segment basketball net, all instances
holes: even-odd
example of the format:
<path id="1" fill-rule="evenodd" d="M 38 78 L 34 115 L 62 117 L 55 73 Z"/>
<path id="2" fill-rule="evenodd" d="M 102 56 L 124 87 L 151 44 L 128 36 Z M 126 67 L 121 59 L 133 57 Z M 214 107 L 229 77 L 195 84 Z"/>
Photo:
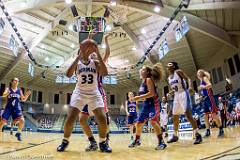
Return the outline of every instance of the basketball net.
<path id="1" fill-rule="evenodd" d="M 108 6 L 109 11 L 111 16 L 113 17 L 113 21 L 118 24 L 120 24 L 118 23 L 122 24 L 126 23 L 128 19 L 127 20 L 128 7 L 126 6 Z"/>

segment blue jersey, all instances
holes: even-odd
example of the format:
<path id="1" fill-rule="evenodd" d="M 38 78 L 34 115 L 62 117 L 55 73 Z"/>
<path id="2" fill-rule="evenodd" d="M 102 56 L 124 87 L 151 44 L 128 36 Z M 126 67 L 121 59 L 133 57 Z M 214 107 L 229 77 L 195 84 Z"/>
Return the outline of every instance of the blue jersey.
<path id="1" fill-rule="evenodd" d="M 146 82 L 146 80 L 142 82 L 141 85 L 139 89 L 139 94 L 141 95 L 145 94 L 149 92 Z M 147 98 L 146 101 L 154 101 L 156 97 L 157 99 L 158 97 L 156 90 L 156 88 L 154 85 L 155 89 L 155 96 L 153 97 Z"/>
<path id="2" fill-rule="evenodd" d="M 20 105 L 20 99 L 21 95 L 20 88 L 17 89 L 15 93 L 10 87 L 9 92 L 9 93 L 7 97 L 7 101 L 6 108 L 9 107 L 19 107 Z"/>
<path id="3" fill-rule="evenodd" d="M 128 101 L 127 104 L 128 109 L 128 113 L 131 115 L 136 115 L 137 113 L 136 102 L 132 102 Z"/>
<path id="4" fill-rule="evenodd" d="M 208 90 L 206 89 L 202 89 L 202 95 L 204 96 L 208 96 Z M 206 82 L 202 80 L 201 83 L 202 86 L 206 86 Z"/>

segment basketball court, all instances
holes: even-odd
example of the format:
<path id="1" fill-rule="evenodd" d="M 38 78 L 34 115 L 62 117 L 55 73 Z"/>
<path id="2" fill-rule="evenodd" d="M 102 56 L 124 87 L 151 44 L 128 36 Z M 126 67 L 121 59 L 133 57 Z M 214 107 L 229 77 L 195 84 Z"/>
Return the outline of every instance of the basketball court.
<path id="1" fill-rule="evenodd" d="M 71 137 L 71 141 L 69 146 L 65 152 L 59 154 L 56 150 L 56 146 L 61 142 L 62 134 L 40 133 L 24 133 L 24 142 L 17 142 L 14 136 L 10 136 L 8 132 L 4 132 L 4 140 L 1 141 L 0 155 L 0 159 L 34 159 L 65 160 L 71 159 L 92 160 L 96 159 L 103 160 L 147 160 L 151 159 L 172 160 L 177 160 L 181 159 L 188 160 L 235 160 L 240 159 L 240 127 L 225 129 L 226 133 L 225 138 L 216 138 L 216 130 L 214 130 L 211 138 L 205 139 L 202 144 L 194 146 L 191 141 L 180 141 L 175 144 L 168 145 L 167 149 L 163 151 L 155 151 L 154 148 L 156 144 L 155 134 L 143 134 L 142 146 L 132 149 L 128 149 L 129 135 L 111 135 L 111 145 L 113 150 L 113 154 L 105 154 L 98 151 L 94 152 L 85 152 L 84 150 L 88 143 L 86 139 L 83 135 L 75 134 Z"/>

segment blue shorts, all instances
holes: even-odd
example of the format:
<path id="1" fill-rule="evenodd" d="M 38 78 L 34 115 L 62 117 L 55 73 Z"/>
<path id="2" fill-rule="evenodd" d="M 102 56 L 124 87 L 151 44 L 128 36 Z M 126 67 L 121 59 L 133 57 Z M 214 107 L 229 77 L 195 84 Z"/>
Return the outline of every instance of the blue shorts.
<path id="1" fill-rule="evenodd" d="M 12 116 L 13 123 L 16 123 L 19 119 L 23 117 L 21 106 L 16 107 L 12 107 L 13 106 L 9 107 L 6 107 L 4 111 L 2 116 L 2 120 L 6 122 L 9 120 L 10 116 Z"/>
<path id="2" fill-rule="evenodd" d="M 137 114 L 132 114 L 134 115 L 129 115 L 128 118 L 128 125 L 132 125 L 137 122 L 138 118 Z"/>
<path id="3" fill-rule="evenodd" d="M 144 104 L 143 109 L 138 119 L 138 123 L 143 123 L 148 120 L 155 121 L 159 121 L 159 113 L 156 112 L 156 103 L 153 102 L 155 101 L 145 101 Z"/>
<path id="4" fill-rule="evenodd" d="M 205 97 L 204 98 L 203 104 L 204 106 L 204 113 L 217 113 L 218 112 L 218 108 L 216 106 L 214 99 L 210 99 L 210 98 L 211 97 L 207 96 Z"/>

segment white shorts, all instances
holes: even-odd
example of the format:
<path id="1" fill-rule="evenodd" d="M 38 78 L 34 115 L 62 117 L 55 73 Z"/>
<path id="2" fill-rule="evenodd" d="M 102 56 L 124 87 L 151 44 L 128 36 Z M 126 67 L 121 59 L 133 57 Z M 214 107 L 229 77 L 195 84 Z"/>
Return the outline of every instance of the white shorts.
<path id="1" fill-rule="evenodd" d="M 71 95 L 70 107 L 74 107 L 79 109 L 80 113 L 83 109 L 85 105 L 86 106 L 87 104 L 89 112 L 91 112 L 96 109 L 99 108 L 104 108 L 104 104 L 103 99 L 101 95 L 88 95 L 80 93 L 78 90 L 74 90 L 72 96 Z"/>
<path id="2" fill-rule="evenodd" d="M 174 94 L 173 110 L 173 115 L 182 115 L 186 113 L 187 109 L 191 109 L 191 101 L 190 96 L 188 91 L 184 91 L 182 92 L 178 92 Z"/>
<path id="3" fill-rule="evenodd" d="M 166 114 L 160 114 L 160 124 L 162 127 L 167 125 L 168 121 L 168 115 Z"/>

